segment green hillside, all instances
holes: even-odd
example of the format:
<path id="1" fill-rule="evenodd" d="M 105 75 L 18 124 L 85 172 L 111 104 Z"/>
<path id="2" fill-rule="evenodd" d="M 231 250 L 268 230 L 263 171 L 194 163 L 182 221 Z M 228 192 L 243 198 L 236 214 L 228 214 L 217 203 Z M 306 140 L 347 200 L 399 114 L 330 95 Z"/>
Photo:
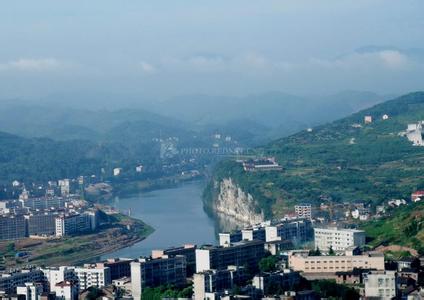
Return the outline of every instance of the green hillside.
<path id="1" fill-rule="evenodd" d="M 395 209 L 390 217 L 386 217 L 382 219 L 367 222 L 361 227 L 366 231 L 368 236 L 371 240 L 370 244 L 374 246 L 379 245 L 399 245 L 411 247 L 417 250 L 422 254 L 424 253 L 424 202 L 414 204 Z"/>
<path id="2" fill-rule="evenodd" d="M 424 92 L 416 92 L 375 106 L 334 122 L 314 128 L 311 132 L 305 131 L 276 141 L 253 151 L 257 156 L 274 156 L 284 169 L 282 172 L 262 172 L 250 173 L 244 172 L 240 164 L 234 161 L 226 161 L 218 165 L 213 175 L 213 182 L 219 181 L 223 178 L 231 177 L 246 191 L 253 195 L 258 209 L 262 209 L 267 217 L 281 215 L 295 203 L 300 202 L 320 203 L 324 201 L 340 202 L 363 201 L 378 203 L 388 199 L 400 197 L 409 197 L 412 190 L 424 187 L 424 147 L 415 147 L 404 137 L 398 135 L 400 131 L 405 130 L 408 123 L 424 120 Z M 212 201 L 218 192 L 216 184 L 211 184 L 205 194 L 206 202 Z M 373 117 L 372 124 L 364 124 L 364 118 L 367 114 Z M 390 115 L 388 120 L 381 119 L 384 114 Z M 361 128 L 355 128 L 352 124 L 361 124 Z"/>

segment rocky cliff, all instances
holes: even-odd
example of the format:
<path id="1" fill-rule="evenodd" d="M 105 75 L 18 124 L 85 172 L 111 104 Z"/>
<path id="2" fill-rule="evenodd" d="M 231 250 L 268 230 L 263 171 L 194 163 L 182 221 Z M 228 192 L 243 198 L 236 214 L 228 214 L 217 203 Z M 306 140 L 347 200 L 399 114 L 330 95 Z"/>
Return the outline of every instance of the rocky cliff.
<path id="1" fill-rule="evenodd" d="M 245 224 L 255 224 L 264 221 L 264 213 L 258 208 L 252 195 L 243 191 L 237 184 L 235 184 L 231 178 L 226 178 L 214 183 L 217 192 L 213 204 L 213 209 L 217 212 L 225 215 Z"/>

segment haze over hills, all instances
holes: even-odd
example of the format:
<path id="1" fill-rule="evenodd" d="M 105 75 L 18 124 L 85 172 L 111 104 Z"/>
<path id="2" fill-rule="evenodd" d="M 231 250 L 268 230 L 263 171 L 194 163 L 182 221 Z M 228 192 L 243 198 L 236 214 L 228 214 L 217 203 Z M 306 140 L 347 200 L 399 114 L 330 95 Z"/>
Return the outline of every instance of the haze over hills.
<path id="1" fill-rule="evenodd" d="M 45 99 L 39 104 L 29 101 L 2 101 L 0 108 L 0 130 L 26 137 L 47 137 L 58 140 L 81 139 L 101 140 L 110 138 L 119 126 L 135 126 L 133 132 L 141 129 L 139 122 L 144 122 L 143 131 L 149 132 L 153 129 L 164 132 L 178 130 L 194 131 L 201 135 L 217 132 L 234 136 L 244 144 L 257 145 L 327 121 L 331 121 L 382 101 L 388 97 L 369 92 L 348 91 L 324 97 L 307 98 L 295 96 L 279 92 L 273 92 L 242 97 L 227 97 L 196 95 L 175 98 L 165 101 L 141 101 L 131 96 L 109 95 L 109 98 L 101 94 L 86 94 L 54 95 Z M 118 98 L 126 99 L 117 106 Z"/>
<path id="2" fill-rule="evenodd" d="M 213 179 L 205 194 L 206 204 L 212 207 L 220 193 L 223 180 L 231 178 L 232 182 L 243 191 L 253 196 L 254 202 L 249 204 L 258 212 L 262 212 L 266 217 L 281 216 L 296 203 L 307 202 L 317 204 L 328 201 L 331 203 L 361 201 L 377 204 L 390 199 L 408 197 L 413 190 L 424 187 L 424 178 L 422 171 L 424 160 L 424 147 L 414 147 L 405 137 L 399 136 L 399 132 L 406 130 L 407 124 L 424 120 L 424 92 L 415 92 L 374 106 L 337 121 L 313 128 L 312 132 L 304 130 L 291 136 L 274 141 L 265 146 L 256 149 L 256 156 L 273 156 L 283 168 L 283 172 L 245 172 L 240 163 L 231 160 L 223 162 L 216 168 Z M 366 114 L 372 116 L 374 120 L 371 124 L 363 124 Z M 381 119 L 384 114 L 389 116 L 388 120 Z"/>

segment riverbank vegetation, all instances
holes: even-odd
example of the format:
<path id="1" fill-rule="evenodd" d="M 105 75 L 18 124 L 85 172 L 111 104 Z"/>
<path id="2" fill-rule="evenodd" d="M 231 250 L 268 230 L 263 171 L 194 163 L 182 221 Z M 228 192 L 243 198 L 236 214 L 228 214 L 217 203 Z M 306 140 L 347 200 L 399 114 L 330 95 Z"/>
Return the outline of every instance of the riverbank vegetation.
<path id="1" fill-rule="evenodd" d="M 140 220 L 134 219 L 121 214 L 115 214 L 111 215 L 107 215 L 109 221 L 99 227 L 97 231 L 84 235 L 64 237 L 65 238 L 37 239 L 28 238 L 11 242 L 9 241 L 0 243 L 0 255 L 3 259 L 0 266 L 7 268 L 31 264 L 32 265 L 47 265 L 52 266 L 81 264 L 87 261 L 91 261 L 102 255 L 130 246 L 142 240 L 152 233 L 154 229 Z"/>

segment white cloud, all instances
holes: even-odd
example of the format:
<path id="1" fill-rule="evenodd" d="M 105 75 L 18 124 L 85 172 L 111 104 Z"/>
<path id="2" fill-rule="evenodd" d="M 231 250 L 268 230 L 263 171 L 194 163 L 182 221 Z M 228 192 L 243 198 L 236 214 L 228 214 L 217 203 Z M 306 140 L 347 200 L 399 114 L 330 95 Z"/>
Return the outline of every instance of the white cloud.
<path id="1" fill-rule="evenodd" d="M 333 60 L 320 59 L 316 58 L 311 59 L 309 63 L 313 66 L 330 69 L 330 68 L 337 69 L 347 69 L 351 70 L 356 69 L 373 69 L 377 68 L 401 70 L 411 67 L 413 63 L 408 57 L 407 55 L 397 50 L 377 50 L 379 51 L 361 52 L 354 52 L 343 56 Z"/>
<path id="2" fill-rule="evenodd" d="M 72 66 L 72 64 L 61 61 L 54 58 L 41 58 L 37 59 L 31 58 L 21 58 L 16 60 L 3 63 L 0 63 L 0 70 L 12 70 L 26 72 L 37 72 L 52 71 L 60 69 L 67 68 Z"/>
<path id="3" fill-rule="evenodd" d="M 378 54 L 381 59 L 385 65 L 391 68 L 403 68 L 408 66 L 409 62 L 409 60 L 407 56 L 398 51 L 394 50 L 383 50 L 385 51 L 380 51 Z"/>
<path id="4" fill-rule="evenodd" d="M 141 68 L 141 70 L 145 73 L 152 74 L 150 73 L 155 73 L 157 70 L 155 66 L 147 62 L 143 61 L 142 60 L 139 64 Z"/>

